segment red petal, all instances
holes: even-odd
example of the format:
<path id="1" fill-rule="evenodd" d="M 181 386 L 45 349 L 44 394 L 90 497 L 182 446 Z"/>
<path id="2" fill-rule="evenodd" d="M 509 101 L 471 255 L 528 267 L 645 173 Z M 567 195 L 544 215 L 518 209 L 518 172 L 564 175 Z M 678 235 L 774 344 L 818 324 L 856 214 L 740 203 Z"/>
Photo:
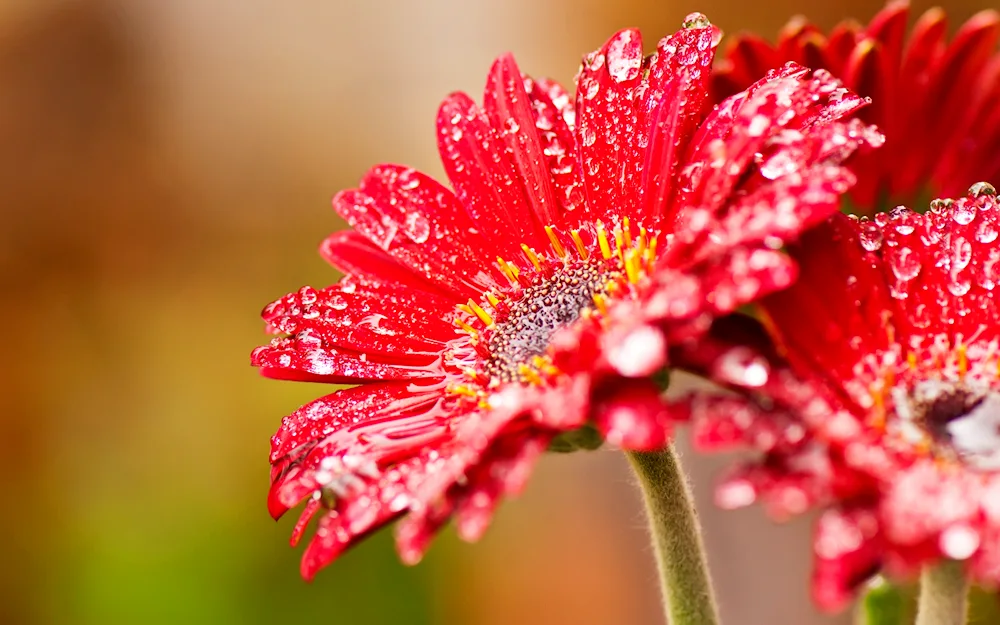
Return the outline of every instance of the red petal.
<path id="1" fill-rule="evenodd" d="M 548 169 L 555 188 L 564 228 L 569 229 L 579 227 L 580 222 L 589 220 L 590 210 L 585 201 L 583 189 L 583 176 L 580 164 L 577 158 L 574 132 L 575 106 L 571 96 L 557 83 L 543 79 L 532 81 L 527 78 L 525 82 L 531 102 L 534 121 Z"/>
<path id="2" fill-rule="evenodd" d="M 640 124 L 635 91 L 641 82 L 641 68 L 643 57 L 641 36 L 637 30 L 625 30 L 616 34 L 599 50 L 585 57 L 577 78 L 577 138 L 581 168 L 584 175 L 587 203 L 598 218 L 609 224 L 617 222 L 621 215 L 636 215 L 641 186 L 641 164 L 644 145 L 640 145 Z"/>
<path id="3" fill-rule="evenodd" d="M 812 586 L 814 599 L 821 608 L 828 611 L 842 610 L 853 599 L 858 587 L 876 573 L 881 566 L 883 555 L 882 542 L 878 532 L 878 523 L 871 510 L 855 509 L 842 511 L 834 510 L 825 512 L 817 522 L 813 543 L 815 559 Z"/>
<path id="4" fill-rule="evenodd" d="M 312 332 L 304 332 L 295 337 L 279 337 L 272 340 L 270 344 L 256 348 L 251 355 L 251 364 L 260 368 L 261 374 L 267 377 L 277 379 L 331 383 L 353 383 L 377 380 L 391 380 L 424 378 L 441 374 L 428 367 L 435 359 L 428 357 L 424 363 L 417 365 L 395 365 L 370 361 L 364 353 L 342 350 L 329 346 L 323 338 Z"/>
<path id="5" fill-rule="evenodd" d="M 625 379 L 615 383 L 612 392 L 595 401 L 593 421 L 608 443 L 618 448 L 642 451 L 655 451 L 663 448 L 669 439 L 671 431 L 671 419 L 666 406 L 655 383 L 649 380 Z"/>
<path id="6" fill-rule="evenodd" d="M 341 192 L 333 200 L 334 209 L 353 227 L 405 266 L 416 269 L 428 280 L 443 290 L 453 290 L 460 301 L 475 296 L 496 286 L 496 281 L 481 268 L 490 264 L 498 249 L 478 235 L 462 206 L 450 191 L 429 177 L 414 170 L 394 165 L 383 165 L 372 168 L 361 181 L 360 189 Z"/>
<path id="7" fill-rule="evenodd" d="M 488 77 L 484 100 L 484 110 L 494 128 L 500 135 L 513 161 L 516 181 L 522 184 L 537 223 L 544 225 L 555 224 L 558 207 L 551 178 L 542 150 L 542 146 L 535 125 L 529 100 L 524 85 L 524 80 L 512 56 L 506 54 L 495 61 Z"/>
<path id="8" fill-rule="evenodd" d="M 508 157 L 506 146 L 484 114 L 466 94 L 458 93 L 448 97 L 440 107 L 437 120 L 439 150 L 445 169 L 459 199 L 483 236 L 496 245 L 501 255 L 508 259 L 521 256 L 521 243 L 540 249 L 547 240 L 524 192 L 523 186 L 518 182 L 517 172 Z"/>
<path id="9" fill-rule="evenodd" d="M 350 284 L 365 283 L 373 287 L 381 288 L 387 285 L 407 285 L 413 289 L 435 293 L 452 299 L 456 296 L 450 289 L 444 290 L 398 262 L 357 232 L 346 230 L 333 233 L 322 242 L 319 251 L 322 258 L 347 275 L 339 284 Z"/>
<path id="10" fill-rule="evenodd" d="M 706 106 L 713 58 L 718 42 L 713 28 L 684 29 L 660 42 L 655 59 L 650 68 L 645 91 L 641 96 L 641 106 L 646 118 L 643 131 L 649 137 L 643 169 L 643 211 L 634 217 L 649 224 L 662 217 L 671 222 L 676 209 L 671 203 L 677 192 L 678 174 L 689 143 L 703 118 Z"/>
<path id="11" fill-rule="evenodd" d="M 409 289 L 401 285 L 377 287 L 336 285 L 318 291 L 306 286 L 268 305 L 262 316 L 274 331 L 289 334 L 307 333 L 321 338 L 324 345 L 365 353 L 379 361 L 400 364 L 425 364 L 443 350 L 447 342 L 455 338 L 455 330 L 449 321 L 454 311 L 453 304 L 435 295 Z"/>

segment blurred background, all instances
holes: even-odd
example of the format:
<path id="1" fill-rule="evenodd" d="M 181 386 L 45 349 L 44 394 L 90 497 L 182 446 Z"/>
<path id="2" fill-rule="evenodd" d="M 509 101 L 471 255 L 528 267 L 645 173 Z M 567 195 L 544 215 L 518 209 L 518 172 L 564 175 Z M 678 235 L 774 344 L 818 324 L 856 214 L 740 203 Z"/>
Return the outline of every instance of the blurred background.
<path id="1" fill-rule="evenodd" d="M 581 56 L 622 26 L 642 27 L 649 48 L 693 10 L 703 11 L 729 34 L 750 29 L 769 36 L 806 5 L 786 0 L 765 5 L 732 0 L 436 0 L 338 1 L 192 0 L 1 0 L 0 5 L 0 279 L 0 318 L 7 332 L 0 367 L 0 446 L 6 467 L 0 476 L 6 511 L 0 518 L 0 624 L 323 623 L 351 624 L 660 624 L 659 598 L 638 501 L 621 455 L 608 451 L 544 458 L 524 497 L 503 506 L 485 540 L 470 547 L 446 532 L 420 566 L 399 565 L 385 531 L 306 584 L 298 576 L 299 551 L 286 546 L 293 518 L 274 524 L 265 510 L 268 440 L 282 416 L 325 389 L 261 379 L 248 364 L 249 350 L 266 339 L 257 312 L 269 301 L 306 283 L 322 287 L 338 278 L 314 253 L 321 238 L 342 225 L 329 208 L 329 198 L 377 162 L 403 162 L 440 176 L 434 133 L 435 108 L 446 93 L 460 88 L 478 97 L 492 58 L 513 50 L 525 72 L 571 81 Z M 849 623 L 848 617 L 819 617 L 807 601 L 809 520 L 775 527 L 756 509 L 723 515 L 710 507 L 711 480 L 726 459 L 690 458 L 725 619 L 737 625 Z M 868 21 L 880 2 L 813 3 L 808 15 L 826 28 L 849 15 Z M 957 24 L 991 0 L 959 0 L 948 7 Z"/>

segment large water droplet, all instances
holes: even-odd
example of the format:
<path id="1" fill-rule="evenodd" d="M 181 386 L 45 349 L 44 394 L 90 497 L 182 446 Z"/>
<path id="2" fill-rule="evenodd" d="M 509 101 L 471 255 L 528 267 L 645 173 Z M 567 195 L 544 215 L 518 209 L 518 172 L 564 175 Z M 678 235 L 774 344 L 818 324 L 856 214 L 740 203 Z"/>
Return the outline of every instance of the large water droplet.
<path id="1" fill-rule="evenodd" d="M 999 233 L 995 224 L 988 219 L 984 219 L 980 224 L 977 230 L 975 237 L 978 242 L 986 244 L 991 243 L 997 239 Z"/>
<path id="2" fill-rule="evenodd" d="M 980 537 L 978 531 L 964 524 L 949 527 L 940 535 L 939 546 L 945 555 L 954 560 L 965 560 L 972 556 L 980 546 Z"/>
<path id="3" fill-rule="evenodd" d="M 966 225 L 972 222 L 976 215 L 976 210 L 975 206 L 964 202 L 956 205 L 952 213 L 952 219 L 957 223 L 961 225 Z"/>
<path id="4" fill-rule="evenodd" d="M 952 272 L 956 273 L 967 267 L 971 260 L 972 254 L 972 250 L 970 242 L 962 236 L 956 236 L 952 243 L 952 251 L 951 264 Z"/>
<path id="5" fill-rule="evenodd" d="M 428 240 L 431 228 L 428 220 L 422 213 L 411 213 L 406 216 L 404 227 L 404 232 L 409 239 L 415 243 L 419 244 L 424 243 Z"/>
<path id="6" fill-rule="evenodd" d="M 977 182 L 970 187 L 968 192 L 970 196 L 977 198 L 985 196 L 996 196 L 997 194 L 996 188 L 988 182 Z"/>
<path id="7" fill-rule="evenodd" d="M 869 252 L 875 252 L 881 248 L 883 241 L 883 234 L 880 228 L 876 224 L 872 223 L 863 217 L 859 224 L 859 240 L 862 247 Z"/>
<path id="8" fill-rule="evenodd" d="M 956 276 L 951 278 L 947 283 L 947 288 L 950 293 L 955 296 L 958 297 L 962 296 L 968 293 L 971 288 L 971 282 L 965 278 L 960 278 Z"/>
<path id="9" fill-rule="evenodd" d="M 891 268 L 895 276 L 901 280 L 906 281 L 911 280 L 919 274 L 921 267 L 921 261 L 919 255 L 911 249 L 907 247 L 900 247 L 897 252 L 889 260 Z"/>
<path id="10" fill-rule="evenodd" d="M 703 13 L 697 12 L 692 12 L 686 16 L 682 24 L 683 28 L 687 29 L 706 28 L 712 25 L 707 17 Z"/>
<path id="11" fill-rule="evenodd" d="M 337 310 L 343 310 L 347 308 L 348 304 L 345 298 L 338 294 L 335 294 L 330 297 L 329 302 L 330 307 Z"/>

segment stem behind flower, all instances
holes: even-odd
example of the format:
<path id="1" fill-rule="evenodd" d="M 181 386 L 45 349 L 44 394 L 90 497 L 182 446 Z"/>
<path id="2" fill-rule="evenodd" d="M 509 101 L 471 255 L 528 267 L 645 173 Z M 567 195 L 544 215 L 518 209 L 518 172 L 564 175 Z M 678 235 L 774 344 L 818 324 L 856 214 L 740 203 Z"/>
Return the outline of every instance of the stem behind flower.
<path id="1" fill-rule="evenodd" d="M 681 470 L 675 450 L 672 445 L 660 453 L 626 452 L 627 456 L 639 480 L 644 497 L 662 588 L 665 611 L 670 625 L 718 625 L 719 619 L 698 520 L 688 483 Z"/>
<path id="2" fill-rule="evenodd" d="M 916 625 L 965 625 L 968 612 L 968 598 L 969 584 L 960 562 L 946 561 L 933 566 L 928 566 L 922 573 Z"/>

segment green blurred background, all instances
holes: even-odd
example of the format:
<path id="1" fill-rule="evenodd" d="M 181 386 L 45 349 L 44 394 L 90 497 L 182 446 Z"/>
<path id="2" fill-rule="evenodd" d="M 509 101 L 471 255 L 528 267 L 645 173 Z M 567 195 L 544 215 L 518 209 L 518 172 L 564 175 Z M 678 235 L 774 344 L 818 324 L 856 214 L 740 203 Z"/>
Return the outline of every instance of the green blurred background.
<path id="1" fill-rule="evenodd" d="M 580 57 L 622 26 L 640 26 L 650 46 L 694 10 L 701 10 L 730 34 L 746 28 L 771 35 L 793 14 L 805 11 L 824 27 L 850 15 L 867 21 L 880 4 L 858 0 L 811 6 L 786 0 L 766 5 L 737 1 L 549 0 L 310 1 L 222 0 L 1 0 L 0 5 L 0 190 L 4 214 L 0 235 L 1 311 L 6 334 L 0 361 L 4 512 L 0 517 L 0 624 L 325 623 L 349 624 L 660 624 L 655 578 L 635 494 L 621 456 L 609 451 L 545 458 L 522 499 L 504 505 L 487 537 L 477 546 L 463 545 L 447 531 L 420 566 L 409 568 L 397 563 L 388 532 L 377 535 L 307 585 L 298 578 L 298 551 L 286 546 L 292 518 L 275 525 L 265 510 L 268 440 L 282 416 L 326 389 L 260 379 L 247 362 L 250 349 L 266 339 L 257 312 L 270 300 L 306 283 L 322 286 L 337 278 L 314 251 L 327 232 L 343 226 L 328 208 L 329 197 L 377 162 L 404 162 L 438 175 L 433 119 L 440 98 L 458 88 L 479 96 L 491 58 L 510 49 L 527 72 L 571 81 Z M 690 458 L 725 617 L 736 625 L 848 623 L 849 618 L 816 616 L 807 599 L 809 521 L 775 527 L 757 510 L 723 514 L 710 509 L 711 479 L 726 459 Z M 948 8 L 960 19 L 988 5 L 988 0 L 967 0 Z"/>

